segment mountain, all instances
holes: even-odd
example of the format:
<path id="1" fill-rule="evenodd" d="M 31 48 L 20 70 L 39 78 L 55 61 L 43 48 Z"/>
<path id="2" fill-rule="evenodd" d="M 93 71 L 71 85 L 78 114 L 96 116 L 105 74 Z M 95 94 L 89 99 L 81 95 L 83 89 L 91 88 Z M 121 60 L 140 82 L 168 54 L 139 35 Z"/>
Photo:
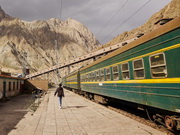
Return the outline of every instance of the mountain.
<path id="1" fill-rule="evenodd" d="M 131 39 L 135 37 L 139 34 L 144 34 L 148 33 L 154 29 L 156 28 L 155 23 L 159 20 L 164 18 L 165 19 L 170 18 L 168 19 L 179 17 L 180 15 L 180 1 L 178 0 L 172 0 L 171 2 L 158 12 L 151 16 L 149 20 L 144 24 L 141 26 L 130 31 L 125 31 L 124 33 L 120 34 L 104 45 L 102 46 L 104 47 L 113 45 L 118 43 L 121 42 Z"/>
<path id="2" fill-rule="evenodd" d="M 0 70 L 17 73 L 24 67 L 28 67 L 31 73 L 34 72 L 39 71 L 46 68 L 59 63 L 59 64 L 70 59 L 74 59 L 75 58 L 86 54 L 93 51 L 98 48 L 100 44 L 93 34 L 82 24 L 75 20 L 70 18 L 64 21 L 57 19 L 53 18 L 45 21 L 41 20 L 38 20 L 30 22 L 24 21 L 20 19 L 12 17 L 8 15 L 0 8 Z"/>
<path id="3" fill-rule="evenodd" d="M 77 21 L 70 18 L 64 21 L 57 19 L 53 18 L 45 21 L 39 20 L 31 22 L 24 21 L 20 19 L 12 17 L 8 15 L 0 8 L 0 70 L 12 72 L 18 72 L 24 67 L 28 67 L 31 73 L 38 71 L 59 63 L 59 64 L 70 59 L 74 59 L 75 58 L 96 50 L 101 46 L 95 37 L 84 25 Z M 104 47 L 108 46 L 131 39 L 142 33 L 145 34 L 151 31 L 157 27 L 154 25 L 159 19 L 166 18 L 175 18 L 180 16 L 180 4 L 179 0 L 173 0 L 161 10 L 153 15 L 145 24 L 141 26 L 130 31 L 126 31 L 119 35 L 103 46 Z M 50 79 L 58 78 L 56 73 L 52 73 Z M 64 69 L 60 74 L 63 76 L 68 69 Z M 81 64 L 74 65 L 74 69 L 82 66 Z"/>

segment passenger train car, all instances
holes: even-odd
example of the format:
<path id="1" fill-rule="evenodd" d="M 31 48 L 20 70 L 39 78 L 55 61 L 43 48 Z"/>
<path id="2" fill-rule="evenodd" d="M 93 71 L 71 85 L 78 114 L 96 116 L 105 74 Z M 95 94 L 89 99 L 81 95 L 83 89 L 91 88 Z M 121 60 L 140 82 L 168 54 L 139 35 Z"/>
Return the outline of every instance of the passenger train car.
<path id="1" fill-rule="evenodd" d="M 160 114 L 154 115 L 154 119 L 164 123 L 168 129 L 173 129 L 180 130 L 180 18 L 175 18 L 175 19 L 163 25 L 149 33 L 109 54 L 89 65 L 80 69 L 77 71 L 63 78 L 63 85 L 67 88 L 83 94 L 101 102 L 108 101 L 115 99 L 126 101 L 129 103 L 135 104 L 138 106 L 142 106 L 148 110 L 156 110 Z"/>

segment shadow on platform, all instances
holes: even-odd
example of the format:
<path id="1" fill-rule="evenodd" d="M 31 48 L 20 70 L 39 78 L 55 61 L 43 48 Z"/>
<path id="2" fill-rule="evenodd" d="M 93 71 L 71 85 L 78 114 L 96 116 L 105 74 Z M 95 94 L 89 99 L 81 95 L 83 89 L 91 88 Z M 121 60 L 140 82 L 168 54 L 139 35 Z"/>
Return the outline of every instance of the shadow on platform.
<path id="1" fill-rule="evenodd" d="M 67 107 L 62 107 L 62 109 L 70 109 L 68 108 L 74 109 L 83 108 L 88 106 L 65 106 Z"/>
<path id="2" fill-rule="evenodd" d="M 12 129 L 16 129 L 16 127 L 15 127 L 19 122 L 19 121 L 23 119 L 24 117 L 28 112 L 27 107 L 26 108 L 28 100 L 31 99 L 31 94 L 23 94 L 12 98 L 5 102 L 0 102 L 0 134 L 3 135 L 7 135 Z"/>

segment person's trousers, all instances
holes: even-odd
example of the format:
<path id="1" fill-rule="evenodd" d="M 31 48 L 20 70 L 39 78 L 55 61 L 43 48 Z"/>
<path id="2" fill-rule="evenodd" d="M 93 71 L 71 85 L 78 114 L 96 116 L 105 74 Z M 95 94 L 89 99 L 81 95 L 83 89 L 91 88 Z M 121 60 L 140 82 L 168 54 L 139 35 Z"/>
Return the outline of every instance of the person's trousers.
<path id="1" fill-rule="evenodd" d="M 60 107 L 61 105 L 62 107 L 62 96 L 59 96 Z"/>

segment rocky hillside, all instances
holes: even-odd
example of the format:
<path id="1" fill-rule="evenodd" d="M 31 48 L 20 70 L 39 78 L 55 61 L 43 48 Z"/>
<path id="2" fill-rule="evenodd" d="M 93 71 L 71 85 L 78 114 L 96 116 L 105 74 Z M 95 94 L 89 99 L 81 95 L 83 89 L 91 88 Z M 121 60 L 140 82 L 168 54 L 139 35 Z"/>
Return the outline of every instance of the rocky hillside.
<path id="1" fill-rule="evenodd" d="M 49 67 L 58 63 L 81 56 L 96 49 L 100 45 L 94 36 L 84 25 L 77 21 L 72 19 L 68 19 L 64 21 L 57 19 L 52 18 L 52 19 L 45 21 L 39 21 L 41 20 L 31 22 L 27 22 L 20 19 L 11 17 L 8 15 L 0 8 L 0 70 L 8 72 L 17 72 L 21 70 L 25 66 L 30 68 L 31 73 Z"/>
<path id="2" fill-rule="evenodd" d="M 30 72 L 42 71 L 41 70 L 61 62 L 78 57 L 93 51 L 100 47 L 99 43 L 94 36 L 84 25 L 77 21 L 72 19 L 68 19 L 64 21 L 57 19 L 52 18 L 52 19 L 45 21 L 39 21 L 27 22 L 17 18 L 14 18 L 8 15 L 0 8 L 0 70 L 8 72 L 17 72 L 21 71 L 24 66 L 30 68 Z M 127 31 L 121 34 L 113 39 L 102 47 L 113 45 L 117 43 L 122 42 L 135 37 L 141 33 L 145 34 L 155 29 L 154 23 L 163 18 L 175 18 L 180 16 L 180 4 L 179 0 L 172 0 L 172 2 L 170 3 L 161 10 L 153 15 L 145 24 L 131 31 Z M 53 78 L 55 74 L 53 74 L 51 78 Z"/>
<path id="3" fill-rule="evenodd" d="M 152 16 L 145 24 L 141 26 L 130 31 L 126 31 L 123 33 L 119 35 L 103 46 L 108 46 L 116 44 L 120 42 L 125 41 L 132 38 L 136 37 L 137 35 L 142 33 L 145 34 L 151 31 L 157 27 L 153 24 L 155 23 L 159 20 L 163 18 L 175 18 L 180 16 L 180 0 L 172 0 L 171 2 L 158 12 L 153 15 Z"/>

